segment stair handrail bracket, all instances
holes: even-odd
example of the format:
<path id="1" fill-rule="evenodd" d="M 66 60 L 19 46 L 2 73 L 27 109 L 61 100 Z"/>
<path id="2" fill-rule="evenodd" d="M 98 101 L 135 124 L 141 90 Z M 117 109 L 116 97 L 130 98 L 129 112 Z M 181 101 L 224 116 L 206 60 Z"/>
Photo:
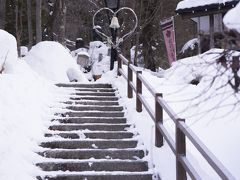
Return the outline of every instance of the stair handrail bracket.
<path id="1" fill-rule="evenodd" d="M 165 140 L 174 154 L 176 158 L 176 180 L 187 180 L 187 174 L 193 179 L 202 179 L 198 172 L 187 158 L 186 153 L 187 152 L 186 139 L 188 139 L 212 168 L 216 172 L 220 178 L 227 180 L 227 179 L 232 180 L 236 179 L 226 168 L 215 156 L 204 144 L 193 131 L 189 128 L 185 122 L 185 119 L 181 119 L 171 108 L 163 98 L 162 93 L 158 93 L 150 84 L 144 77 L 141 71 L 135 66 L 119 52 L 118 57 L 118 75 L 123 76 L 127 83 L 127 90 L 128 98 L 133 98 L 133 92 L 135 92 L 136 98 L 136 111 L 141 113 L 143 105 L 155 124 L 155 147 L 162 147 L 164 144 L 164 140 Z M 165 112 L 175 124 L 175 142 L 170 134 L 164 126 L 163 119 L 163 112 Z M 153 96 L 155 99 L 155 111 L 152 110 L 142 94 L 142 86 L 145 86 Z M 127 73 L 126 75 L 122 67 L 123 64 L 127 65 Z M 133 73 L 137 74 L 136 75 L 136 87 L 133 81 Z"/>

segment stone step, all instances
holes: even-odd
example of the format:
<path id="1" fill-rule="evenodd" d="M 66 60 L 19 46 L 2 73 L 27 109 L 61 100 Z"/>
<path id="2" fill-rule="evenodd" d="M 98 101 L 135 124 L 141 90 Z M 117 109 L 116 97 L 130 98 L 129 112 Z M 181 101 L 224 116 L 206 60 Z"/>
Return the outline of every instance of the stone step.
<path id="1" fill-rule="evenodd" d="M 112 88 L 75 88 L 74 90 L 78 92 L 115 92 L 116 90 Z"/>
<path id="2" fill-rule="evenodd" d="M 92 158 L 97 159 L 125 159 L 132 160 L 141 159 L 143 158 L 145 154 L 143 150 L 129 149 L 115 150 L 93 149 L 88 149 L 86 150 L 49 150 L 39 153 L 41 155 L 47 158 L 51 158 L 70 159 L 88 159 Z"/>
<path id="3" fill-rule="evenodd" d="M 123 109 L 123 107 L 121 106 L 69 106 L 65 108 L 68 109 L 76 111 L 122 111 Z"/>
<path id="4" fill-rule="evenodd" d="M 106 112 L 96 111 L 92 112 L 92 111 L 79 112 L 75 111 L 70 111 L 72 112 L 68 112 L 60 114 L 62 118 L 63 117 L 124 117 L 124 112 Z M 56 115 L 58 115 L 57 113 Z"/>
<path id="5" fill-rule="evenodd" d="M 114 96 L 115 96 L 115 93 L 113 92 L 76 92 L 78 93 L 74 93 L 73 95 L 80 96 L 111 96 L 109 97 Z"/>
<path id="6" fill-rule="evenodd" d="M 61 83 L 57 84 L 56 85 L 56 86 L 61 87 L 65 87 L 80 88 L 112 88 L 111 84 L 83 84 L 69 83 L 67 84 Z"/>
<path id="7" fill-rule="evenodd" d="M 64 104 L 79 105 L 87 105 L 102 106 L 115 106 L 119 105 L 118 101 L 68 101 L 63 103 L 66 103 Z"/>
<path id="8" fill-rule="evenodd" d="M 70 100 L 87 100 L 102 101 L 118 101 L 118 97 L 104 96 L 99 97 L 97 96 L 84 96 L 80 97 L 70 97 Z"/>
<path id="9" fill-rule="evenodd" d="M 83 171 L 129 171 L 131 172 L 148 171 L 148 162 L 144 161 L 134 160 L 129 161 L 121 160 L 122 161 L 116 160 L 108 160 L 96 161 L 88 160 L 90 161 L 77 162 L 73 161 L 65 162 L 47 162 L 35 164 L 38 166 L 44 171 L 76 171 L 74 172 Z"/>
<path id="10" fill-rule="evenodd" d="M 109 117 L 101 118 L 96 118 L 92 117 L 91 119 L 91 117 L 87 118 L 85 117 L 77 118 L 72 117 L 72 118 L 56 119 L 52 120 L 55 121 L 57 121 L 61 123 L 68 124 L 69 122 L 69 124 L 73 123 L 77 124 L 90 123 L 109 123 L 113 124 L 122 123 L 126 123 L 126 118 L 117 117 L 113 118 Z"/>
<path id="11" fill-rule="evenodd" d="M 92 140 L 81 140 L 67 141 L 61 140 L 63 141 L 55 141 L 43 142 L 42 141 L 41 146 L 45 148 L 58 149 L 105 149 L 114 148 L 118 149 L 131 148 L 136 148 L 138 142 L 135 140 L 96 140 L 98 141 Z"/>
<path id="12" fill-rule="evenodd" d="M 124 124 L 83 124 L 79 125 L 79 124 L 74 125 L 72 124 L 65 124 L 63 125 L 53 125 L 49 127 L 50 130 L 65 131 L 83 130 L 85 130 L 87 129 L 91 131 L 124 131 L 125 129 L 130 127 L 132 125 Z"/>
<path id="13" fill-rule="evenodd" d="M 116 132 L 84 132 L 83 134 L 86 137 L 84 138 L 99 139 L 126 139 L 133 138 L 134 134 L 130 132 L 122 131 L 118 131 Z M 44 135 L 46 136 L 45 137 L 59 136 L 63 138 L 78 139 L 83 135 L 81 134 L 82 135 L 80 135 L 76 133 L 48 133 Z"/>
<path id="14" fill-rule="evenodd" d="M 133 173 L 133 172 L 125 174 L 123 173 L 116 174 L 118 173 L 111 174 L 104 172 L 100 174 L 94 172 L 90 174 L 88 173 L 87 175 L 86 173 L 80 174 L 74 173 L 76 174 L 68 174 L 70 173 L 64 174 L 60 174 L 56 176 L 47 176 L 43 178 L 39 177 L 38 176 L 38 180 L 150 180 L 157 179 L 152 177 L 155 176 L 151 173 L 145 172 L 147 173 L 136 173 L 138 172 Z"/>

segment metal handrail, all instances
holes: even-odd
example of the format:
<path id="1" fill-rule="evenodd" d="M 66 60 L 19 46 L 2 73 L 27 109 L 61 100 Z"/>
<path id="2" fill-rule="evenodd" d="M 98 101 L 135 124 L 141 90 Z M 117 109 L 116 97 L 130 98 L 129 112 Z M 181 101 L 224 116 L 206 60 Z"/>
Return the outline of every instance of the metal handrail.
<path id="1" fill-rule="evenodd" d="M 155 145 L 159 147 L 163 146 L 163 139 L 165 139 L 172 151 L 175 155 L 176 159 L 176 180 L 187 180 L 187 172 L 192 179 L 201 179 L 200 175 L 197 172 L 192 165 L 188 160 L 186 156 L 186 136 L 189 140 L 214 170 L 219 176 L 223 179 L 235 180 L 236 179 L 224 166 L 210 151 L 197 136 L 186 124 L 184 119 L 179 118 L 178 116 L 170 107 L 162 97 L 162 94 L 157 92 L 148 82 L 143 76 L 141 71 L 129 61 L 121 54 L 118 55 L 118 75 L 122 75 L 127 80 L 128 84 L 128 97 L 132 98 L 133 90 L 136 94 L 136 110 L 141 113 L 143 105 L 155 124 L 156 139 Z M 176 131 L 175 132 L 175 143 L 174 141 L 163 124 L 163 109 L 174 123 Z M 142 95 L 142 83 L 155 98 L 155 114 L 147 102 Z M 124 74 L 122 67 L 123 63 L 127 65 L 128 69 L 128 75 Z M 136 86 L 134 85 L 132 77 L 133 71 L 136 75 Z"/>

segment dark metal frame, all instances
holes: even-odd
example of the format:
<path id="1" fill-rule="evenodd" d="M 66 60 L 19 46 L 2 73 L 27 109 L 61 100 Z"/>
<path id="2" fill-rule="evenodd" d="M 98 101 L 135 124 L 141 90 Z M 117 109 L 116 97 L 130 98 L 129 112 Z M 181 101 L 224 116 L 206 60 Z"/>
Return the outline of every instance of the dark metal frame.
<path id="1" fill-rule="evenodd" d="M 112 46 L 111 51 L 111 55 L 110 66 L 110 70 L 113 70 L 114 66 L 114 62 L 117 61 L 117 52 L 116 48 L 113 48 Z M 115 45 L 116 44 L 117 30 L 118 29 L 115 29 L 111 28 L 112 41 Z M 118 10 L 120 5 L 120 0 L 117 0 L 117 4 L 116 8 L 112 9 L 114 12 Z M 111 0 L 104 0 L 105 2 L 105 6 L 109 8 L 111 7 L 106 6 L 109 4 L 106 2 Z M 111 22 L 111 20 L 109 15 L 108 13 L 109 22 Z"/>

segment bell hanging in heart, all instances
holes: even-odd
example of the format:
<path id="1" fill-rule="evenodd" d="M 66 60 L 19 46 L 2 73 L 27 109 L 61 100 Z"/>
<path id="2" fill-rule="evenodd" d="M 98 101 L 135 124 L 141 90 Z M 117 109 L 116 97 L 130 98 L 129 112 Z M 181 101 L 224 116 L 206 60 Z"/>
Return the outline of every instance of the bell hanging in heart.
<path id="1" fill-rule="evenodd" d="M 111 21 L 111 23 L 109 27 L 115 29 L 116 29 L 120 28 L 119 21 L 118 23 L 118 18 L 114 15 Z"/>

